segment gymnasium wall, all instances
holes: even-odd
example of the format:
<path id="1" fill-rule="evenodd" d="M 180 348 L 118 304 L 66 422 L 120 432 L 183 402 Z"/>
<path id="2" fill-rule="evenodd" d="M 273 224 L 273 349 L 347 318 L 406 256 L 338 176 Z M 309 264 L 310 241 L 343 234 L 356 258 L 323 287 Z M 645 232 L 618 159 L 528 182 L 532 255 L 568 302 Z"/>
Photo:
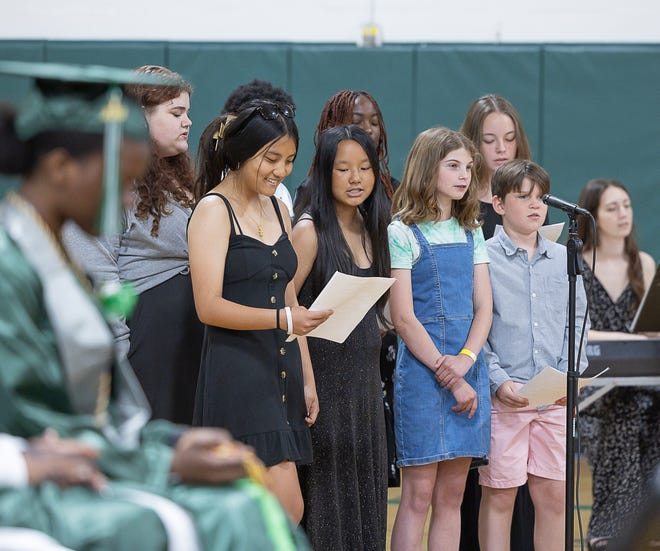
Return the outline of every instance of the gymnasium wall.
<path id="1" fill-rule="evenodd" d="M 344 88 L 367 89 L 379 102 L 386 122 L 392 175 L 400 178 L 408 149 L 418 132 L 436 124 L 458 128 L 470 103 L 481 94 L 494 93 L 505 96 L 517 107 L 523 119 L 535 159 L 551 173 L 553 194 L 575 202 L 582 186 L 592 177 L 618 178 L 630 188 L 642 248 L 660 260 L 660 247 L 655 240 L 660 233 L 659 199 L 655 189 L 660 189 L 660 44 L 640 45 L 599 45 L 405 44 L 365 50 L 351 45 L 266 43 L 96 42 L 19 40 L 0 42 L 0 59 L 104 64 L 130 68 L 144 64 L 163 64 L 178 72 L 193 83 L 191 149 L 194 154 L 201 130 L 219 111 L 231 89 L 254 78 L 266 79 L 288 90 L 295 97 L 301 144 L 294 171 L 286 183 L 292 192 L 306 174 L 313 151 L 312 136 L 323 105 L 329 96 Z M 28 89 L 26 80 L 0 74 L 0 99 L 15 101 Z M 551 222 L 566 220 L 564 213 L 551 210 Z"/>

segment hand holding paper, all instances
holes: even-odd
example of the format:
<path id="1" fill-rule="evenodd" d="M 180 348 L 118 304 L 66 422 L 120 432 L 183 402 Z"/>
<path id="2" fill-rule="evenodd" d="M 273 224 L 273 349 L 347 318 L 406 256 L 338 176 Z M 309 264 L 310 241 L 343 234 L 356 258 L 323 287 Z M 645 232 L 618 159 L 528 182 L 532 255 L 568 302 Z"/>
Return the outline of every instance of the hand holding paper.
<path id="1" fill-rule="evenodd" d="M 306 335 L 331 340 L 342 344 L 368 311 L 396 280 L 392 278 L 351 276 L 336 271 L 330 280 L 310 307 L 310 311 L 330 309 L 334 312 L 327 320 Z M 297 335 L 291 335 L 288 340 L 292 340 Z"/>
<path id="2" fill-rule="evenodd" d="M 309 310 L 301 306 L 296 306 L 291 308 L 292 327 L 294 331 L 301 335 L 307 335 L 316 328 L 327 320 L 333 313 L 332 309 L 324 310 Z"/>
<path id="3" fill-rule="evenodd" d="M 566 395 L 567 385 L 567 374 L 550 367 L 546 367 L 517 391 L 519 395 L 527 398 L 531 407 L 537 407 L 547 405 L 551 405 L 561 398 Z M 580 378 L 578 381 L 578 388 L 580 389 L 588 384 L 592 379 L 601 375 L 605 370 L 594 377 L 586 378 Z"/>

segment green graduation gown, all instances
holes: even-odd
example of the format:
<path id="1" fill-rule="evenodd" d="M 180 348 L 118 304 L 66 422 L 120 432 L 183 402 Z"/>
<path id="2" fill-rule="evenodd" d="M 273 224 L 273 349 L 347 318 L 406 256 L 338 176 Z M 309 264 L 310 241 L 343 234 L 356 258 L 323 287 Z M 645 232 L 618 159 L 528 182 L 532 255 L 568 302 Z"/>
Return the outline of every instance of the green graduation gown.
<path id="1" fill-rule="evenodd" d="M 304 536 L 296 530 L 290 545 L 278 543 L 264 509 L 263 492 L 244 481 L 220 486 L 193 486 L 173 483 L 169 476 L 173 443 L 182 428 L 163 421 L 145 422 L 149 412 L 144 407 L 144 398 L 126 366 L 119 366 L 113 354 L 113 337 L 94 302 L 79 283 L 45 228 L 37 224 L 26 203 L 20 210 L 14 204 L 0 203 L 0 432 L 29 438 L 52 426 L 63 438 L 77 438 L 101 450 L 99 467 L 109 479 L 108 490 L 100 494 L 81 487 L 62 490 L 50 483 L 24 488 L 0 488 L 0 526 L 15 526 L 41 530 L 72 549 L 115 550 L 164 550 L 168 547 L 166 531 L 154 511 L 126 499 L 124 491 L 139 490 L 162 496 L 182 507 L 192 517 L 202 549 L 224 551 L 287 549 L 308 549 Z"/>

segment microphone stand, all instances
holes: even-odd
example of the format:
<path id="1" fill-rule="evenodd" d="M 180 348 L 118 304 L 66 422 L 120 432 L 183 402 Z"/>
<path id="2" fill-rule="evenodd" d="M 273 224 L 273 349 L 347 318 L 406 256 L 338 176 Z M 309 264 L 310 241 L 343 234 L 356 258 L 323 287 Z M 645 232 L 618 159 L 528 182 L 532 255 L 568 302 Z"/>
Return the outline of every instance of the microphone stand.
<path id="1" fill-rule="evenodd" d="M 567 380 L 566 433 L 566 484 L 565 507 L 565 551 L 573 551 L 574 527 L 574 512 L 575 482 L 574 470 L 576 431 L 576 408 L 578 392 L 578 381 L 579 373 L 576 366 L 575 346 L 576 324 L 576 288 L 577 276 L 582 274 L 583 264 L 581 253 L 583 244 L 577 235 L 577 221 L 575 212 L 568 212 L 569 222 L 567 249 L 567 269 L 569 285 L 568 362 Z"/>

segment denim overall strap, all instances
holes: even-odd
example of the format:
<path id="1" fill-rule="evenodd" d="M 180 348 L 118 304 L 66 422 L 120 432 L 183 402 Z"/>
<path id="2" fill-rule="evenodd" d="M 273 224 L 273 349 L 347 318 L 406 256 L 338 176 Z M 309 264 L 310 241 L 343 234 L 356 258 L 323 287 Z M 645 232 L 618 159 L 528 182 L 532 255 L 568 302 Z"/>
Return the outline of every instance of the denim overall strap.
<path id="1" fill-rule="evenodd" d="M 431 322 L 440 318 L 449 319 L 473 319 L 473 261 L 474 241 L 471 231 L 466 231 L 466 243 L 437 244 L 431 245 L 416 225 L 411 223 L 410 227 L 420 246 L 420 257 L 411 272 L 411 280 L 413 291 L 415 315 L 422 324 L 427 320 Z"/>

